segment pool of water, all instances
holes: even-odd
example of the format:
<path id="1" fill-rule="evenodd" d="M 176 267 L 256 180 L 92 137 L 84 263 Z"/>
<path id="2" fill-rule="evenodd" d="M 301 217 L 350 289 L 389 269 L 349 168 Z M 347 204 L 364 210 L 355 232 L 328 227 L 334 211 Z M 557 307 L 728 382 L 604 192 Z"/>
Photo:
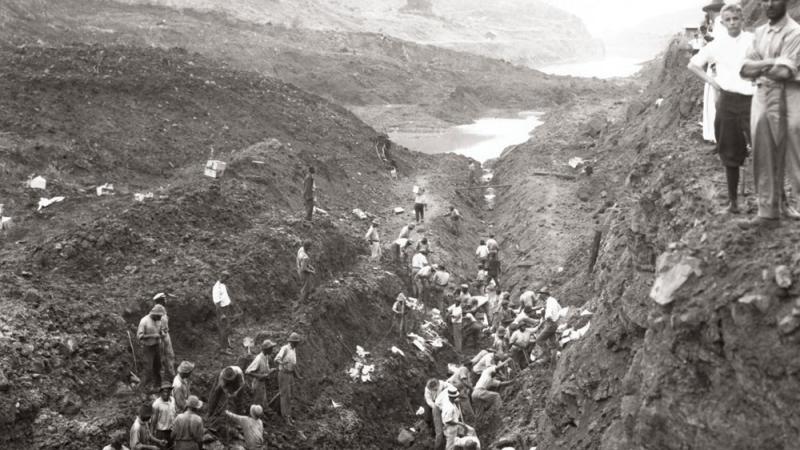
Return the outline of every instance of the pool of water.
<path id="1" fill-rule="evenodd" d="M 531 131 L 541 124 L 538 112 L 520 112 L 516 117 L 506 118 L 489 117 L 479 119 L 471 124 L 460 125 L 437 131 L 416 132 L 398 131 L 390 132 L 389 135 L 392 140 L 410 149 L 430 154 L 446 153 L 450 152 L 460 154 L 482 162 L 499 156 L 505 148 L 525 142 L 530 138 Z"/>
<path id="2" fill-rule="evenodd" d="M 543 72 L 554 75 L 572 76 L 579 77 L 595 77 L 603 79 L 618 77 L 628 77 L 633 75 L 641 69 L 641 65 L 643 61 L 634 58 L 620 57 L 608 57 L 602 60 L 548 66 L 537 69 Z"/>

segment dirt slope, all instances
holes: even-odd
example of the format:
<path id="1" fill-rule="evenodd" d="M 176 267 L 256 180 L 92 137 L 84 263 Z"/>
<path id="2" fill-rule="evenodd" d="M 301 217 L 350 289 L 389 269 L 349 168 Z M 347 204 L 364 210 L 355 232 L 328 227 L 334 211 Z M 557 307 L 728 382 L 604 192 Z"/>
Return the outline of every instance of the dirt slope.
<path id="1" fill-rule="evenodd" d="M 351 213 L 357 207 L 382 221 L 387 244 L 411 216 L 390 213 L 395 205 L 410 209 L 412 185 L 425 185 L 433 192 L 425 234 L 433 243 L 436 259 L 458 271 L 456 261 L 468 260 L 469 250 L 448 251 L 458 239 L 447 231 L 443 212 L 451 202 L 463 210 L 468 221 L 464 236 L 471 241 L 481 225 L 467 206 L 476 200 L 452 190 L 466 175 L 468 161 L 454 154 L 435 158 L 392 147 L 387 154 L 398 163 L 400 179 L 394 182 L 373 148 L 377 133 L 343 109 L 279 81 L 229 69 L 199 55 L 173 50 L 78 45 L 3 49 L 0 76 L 0 150 L 3 156 L 0 196 L 15 227 L 2 233 L 0 264 L 3 268 L 0 331 L 0 448 L 74 449 L 101 446 L 111 430 L 128 428 L 137 406 L 147 397 L 126 387 L 127 374 L 136 369 L 127 340 L 156 292 L 166 291 L 176 358 L 196 361 L 195 390 L 203 399 L 222 366 L 248 361 L 239 344 L 245 336 L 282 342 L 293 329 L 308 337 L 299 357 L 307 378 L 300 388 L 298 428 L 288 428 L 274 415 L 268 419 L 267 443 L 278 448 L 389 448 L 399 426 L 412 424 L 426 374 L 443 371 L 397 335 L 390 309 L 395 294 L 407 288 L 404 271 L 387 260 L 381 265 L 367 262 L 362 237 L 367 225 Z M 228 284 L 235 305 L 234 356 L 219 355 L 210 289 L 222 269 L 234 274 Z M 320 274 L 319 285 L 307 305 L 292 306 L 299 292 L 294 273 L 294 254 L 304 238 L 316 243 L 311 255 Z M 310 227 L 301 221 L 300 185 L 306 165 L 317 166 L 317 205 L 324 210 Z M 346 374 L 358 344 L 373 353 L 377 367 L 374 383 L 354 384 Z M 221 180 L 202 177 L 202 167 L 211 153 L 229 164 Z M 23 186 L 30 174 L 43 175 L 49 182 L 45 192 Z M 37 198 L 63 195 L 67 199 L 36 213 Z M 113 182 L 115 195 L 96 197 L 95 186 Z M 133 201 L 135 192 L 155 194 L 143 202 Z M 232 443 L 222 428 L 216 427 L 223 444 Z M 403 349 L 405 358 L 389 352 L 392 345 Z"/>
<path id="2" fill-rule="evenodd" d="M 576 192 L 586 185 L 601 236 L 597 261 L 589 272 L 590 234 L 574 246 L 561 274 L 547 277 L 561 303 L 585 308 L 593 312 L 589 334 L 564 348 L 545 391 L 512 393 L 506 425 L 500 428 L 496 436 L 541 448 L 588 449 L 710 449 L 795 448 L 798 437 L 794 406 L 797 401 L 796 353 L 798 321 L 794 314 L 798 278 L 796 224 L 787 221 L 779 230 L 764 232 L 742 231 L 733 223 L 736 218 L 723 214 L 724 178 L 717 158 L 701 140 L 699 124 L 703 86 L 686 71 L 688 53 L 673 43 L 660 65 L 651 68 L 651 83 L 641 96 L 627 103 L 624 118 L 614 117 L 583 154 L 597 157 L 592 183 L 579 180 Z M 672 302 L 662 307 L 650 298 L 651 289 L 659 275 L 659 260 L 668 269 L 683 262 L 699 269 L 675 291 Z M 504 178 L 524 180 L 527 167 L 519 163 L 506 166 Z M 783 289 L 776 284 L 776 267 L 784 265 L 794 283 Z M 566 138 L 553 143 L 562 153 L 581 145 L 580 140 Z M 531 387 L 550 374 L 526 373 L 522 382 Z M 529 228 L 517 239 L 536 243 L 540 230 Z M 531 189 L 532 210 L 545 208 L 541 195 Z M 752 195 L 746 198 L 746 217 L 756 213 Z M 614 204 L 608 209 L 598 194 L 602 188 Z M 549 253 L 531 254 L 535 269 Z M 529 274 L 530 278 L 545 276 L 552 266 Z M 752 178 L 748 168 L 748 191 L 752 194 Z"/>
<path id="3" fill-rule="evenodd" d="M 56 46 L 63 42 L 85 42 L 106 45 L 116 44 L 141 47 L 182 48 L 228 64 L 237 69 L 257 72 L 288 82 L 340 104 L 348 106 L 373 107 L 360 116 L 369 122 L 390 104 L 398 111 L 429 120 L 469 121 L 488 109 L 507 109 L 530 110 L 565 103 L 571 96 L 605 88 L 600 82 L 575 82 L 567 91 L 561 79 L 494 59 L 401 40 L 382 34 L 294 28 L 275 23 L 252 23 L 222 13 L 144 5 L 126 5 L 111 1 L 77 0 L 39 3 L 11 0 L 0 5 L 0 20 L 4 20 L 0 35 L 15 45 L 35 45 Z M 464 99 L 457 94 L 464 90 L 475 93 Z"/>

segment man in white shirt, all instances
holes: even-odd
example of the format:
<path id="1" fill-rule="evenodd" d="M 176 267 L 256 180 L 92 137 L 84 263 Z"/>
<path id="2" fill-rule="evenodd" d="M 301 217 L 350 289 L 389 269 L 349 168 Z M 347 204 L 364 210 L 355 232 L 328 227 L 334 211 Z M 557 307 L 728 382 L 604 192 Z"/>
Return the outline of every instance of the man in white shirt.
<path id="1" fill-rule="evenodd" d="M 415 228 L 415 224 L 411 223 L 402 228 L 399 234 L 398 239 L 410 239 L 410 234 Z"/>
<path id="2" fill-rule="evenodd" d="M 415 201 L 414 208 L 416 223 L 424 222 L 424 211 L 426 207 L 425 189 L 420 186 L 415 194 Z"/>
<path id="3" fill-rule="evenodd" d="M 797 211 L 800 189 L 800 73 L 800 25 L 787 12 L 787 0 L 761 1 L 762 8 L 769 22 L 757 28 L 752 48 L 748 52 L 740 72 L 744 77 L 755 80 L 757 89 L 753 99 L 751 129 L 752 137 L 754 178 L 758 200 L 758 214 L 756 218 L 738 223 L 741 228 L 772 227 L 779 226 L 782 214 L 794 219 L 800 216 Z M 795 196 L 794 206 L 786 204 L 784 185 L 787 180 L 791 184 Z"/>
<path id="4" fill-rule="evenodd" d="M 365 236 L 365 240 L 369 243 L 370 249 L 371 250 L 370 261 L 375 262 L 379 262 L 381 258 L 382 254 L 378 229 L 379 224 L 377 220 L 373 220 L 369 229 Z"/>
<path id="5" fill-rule="evenodd" d="M 495 238 L 495 234 L 491 233 L 490 235 L 489 233 L 489 238 L 486 242 L 487 249 L 488 249 L 490 253 L 499 253 L 499 245 Z"/>
<path id="6" fill-rule="evenodd" d="M 302 340 L 299 334 L 292 332 L 288 340 L 288 344 L 284 345 L 276 356 L 275 361 L 279 369 L 278 379 L 280 399 L 281 414 L 289 425 L 293 425 L 292 410 L 292 402 L 294 394 L 294 379 L 302 380 L 297 367 L 296 348 Z"/>
<path id="7" fill-rule="evenodd" d="M 740 169 L 746 159 L 749 140 L 750 112 L 754 87 L 752 81 L 741 78 L 740 70 L 745 60 L 746 55 L 753 42 L 753 34 L 742 31 L 744 23 L 742 8 L 734 3 L 722 8 L 721 18 L 723 26 L 727 29 L 727 34 L 718 33 L 716 38 L 691 58 L 688 68 L 717 91 L 718 97 L 714 126 L 717 152 L 726 171 L 729 204 L 727 210 L 731 215 L 739 212 L 737 197 Z M 715 75 L 711 76 L 703 68 L 708 65 L 716 65 Z"/>
<path id="8" fill-rule="evenodd" d="M 462 333 L 463 311 L 460 298 L 456 297 L 454 300 L 454 304 L 447 308 L 452 328 L 453 344 L 455 351 L 459 353 L 462 351 Z"/>
<path id="9" fill-rule="evenodd" d="M 434 265 L 434 273 L 431 279 L 430 287 L 431 287 L 432 296 L 431 301 L 436 304 L 440 311 L 444 311 L 444 292 L 449 283 L 450 275 L 447 271 L 444 265 L 438 264 L 440 265 Z"/>
<path id="10" fill-rule="evenodd" d="M 310 240 L 306 240 L 298 251 L 296 261 L 296 268 L 299 278 L 300 276 L 301 288 L 299 298 L 299 302 L 302 303 L 306 300 L 312 287 L 312 280 L 315 270 L 311 264 L 307 252 L 310 251 L 312 244 Z"/>
<path id="11" fill-rule="evenodd" d="M 489 250 L 484 240 L 480 240 L 479 245 L 476 249 L 475 253 L 479 264 L 484 264 L 487 262 L 489 254 Z"/>
<path id="12" fill-rule="evenodd" d="M 219 335 L 220 351 L 227 352 L 230 347 L 229 339 L 230 329 L 230 320 L 228 312 L 228 307 L 231 303 L 227 290 L 226 283 L 230 276 L 229 271 L 223 271 L 220 276 L 219 280 L 215 284 L 212 289 L 212 299 L 217 314 Z"/>
<path id="13" fill-rule="evenodd" d="M 411 265 L 411 277 L 412 283 L 416 278 L 417 273 L 424 267 L 429 265 L 427 257 L 428 252 L 426 250 L 422 250 L 422 251 L 415 253 L 412 258 Z M 414 295 L 418 298 L 420 293 L 416 291 L 416 286 L 414 286 Z"/>
<path id="14" fill-rule="evenodd" d="M 434 448 L 439 448 L 444 439 L 442 419 L 441 412 L 441 408 L 444 402 L 447 401 L 447 390 L 454 387 L 446 381 L 430 378 L 426 384 L 424 395 L 426 404 L 430 410 L 434 427 L 435 439 L 435 443 Z"/>
<path id="15" fill-rule="evenodd" d="M 154 436 L 159 439 L 166 441 L 171 445 L 171 432 L 174 420 L 177 415 L 176 401 L 172 396 L 172 384 L 166 380 L 161 386 L 159 396 L 152 404 L 153 414 L 151 421 Z"/>
<path id="16" fill-rule="evenodd" d="M 432 277 L 435 272 L 433 265 L 427 265 L 418 270 L 413 280 L 415 289 L 418 294 L 418 299 L 424 303 L 427 303 L 429 299 L 428 292 Z"/>
<path id="17" fill-rule="evenodd" d="M 551 296 L 547 296 L 544 318 L 538 329 L 535 342 L 540 349 L 543 355 L 542 363 L 548 363 L 552 357 L 552 348 L 555 343 L 555 337 L 557 329 L 557 321 L 559 320 L 561 307 L 557 300 Z"/>
<path id="18" fill-rule="evenodd" d="M 464 425 L 463 421 L 463 417 L 460 406 L 460 396 L 458 391 L 454 386 L 447 389 L 447 401 L 442 403 L 442 413 L 443 433 L 446 441 L 445 450 L 455 450 L 455 440 L 457 437 L 459 426 Z"/>
<path id="19" fill-rule="evenodd" d="M 501 406 L 502 401 L 499 393 L 490 389 L 496 389 L 511 384 L 512 381 L 501 382 L 495 378 L 497 370 L 507 364 L 511 360 L 507 360 L 499 364 L 490 366 L 483 370 L 478 380 L 475 385 L 472 395 L 473 405 L 476 411 L 480 411 L 484 409 L 489 412 L 494 408 Z M 478 412 L 479 416 L 482 413 Z"/>

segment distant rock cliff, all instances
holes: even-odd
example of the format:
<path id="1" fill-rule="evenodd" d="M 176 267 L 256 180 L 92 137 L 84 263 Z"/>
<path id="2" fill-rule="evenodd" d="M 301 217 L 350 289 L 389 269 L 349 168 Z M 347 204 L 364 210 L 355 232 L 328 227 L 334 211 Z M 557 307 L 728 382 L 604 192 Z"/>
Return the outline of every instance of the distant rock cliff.
<path id="1" fill-rule="evenodd" d="M 390 0 L 379 2 L 364 0 L 277 0 L 266 2 L 259 0 L 118 0 L 123 3 L 136 4 L 153 4 L 204 11 L 220 11 L 241 19 L 261 23 L 287 24 L 292 27 L 353 32 L 376 32 L 415 42 L 475 53 L 534 67 L 559 62 L 603 56 L 603 45 L 597 40 L 593 39 L 580 19 L 573 15 L 539 0 L 518 1 L 500 0 L 489 2 L 478 0 Z"/>

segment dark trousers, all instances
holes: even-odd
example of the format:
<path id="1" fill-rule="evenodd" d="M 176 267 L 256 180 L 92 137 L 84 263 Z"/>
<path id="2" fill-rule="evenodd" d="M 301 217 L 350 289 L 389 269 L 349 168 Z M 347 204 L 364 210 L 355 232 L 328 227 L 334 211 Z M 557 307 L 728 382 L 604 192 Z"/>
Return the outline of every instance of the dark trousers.
<path id="1" fill-rule="evenodd" d="M 312 219 L 313 212 L 314 208 L 314 199 L 305 199 L 305 211 L 306 215 L 305 218 L 307 221 L 311 221 Z"/>
<path id="2" fill-rule="evenodd" d="M 161 380 L 161 348 L 159 344 L 154 345 L 143 346 L 143 371 L 141 379 L 141 384 L 143 387 L 151 383 L 158 389 L 160 388 Z"/>
<path id="3" fill-rule="evenodd" d="M 419 203 L 415 203 L 414 208 L 416 222 L 419 223 L 420 221 L 424 221 L 424 204 Z"/>
<path id="4" fill-rule="evenodd" d="M 301 286 L 299 302 L 304 302 L 307 298 L 312 288 L 312 283 L 313 273 L 304 271 L 300 273 L 300 278 Z"/>

